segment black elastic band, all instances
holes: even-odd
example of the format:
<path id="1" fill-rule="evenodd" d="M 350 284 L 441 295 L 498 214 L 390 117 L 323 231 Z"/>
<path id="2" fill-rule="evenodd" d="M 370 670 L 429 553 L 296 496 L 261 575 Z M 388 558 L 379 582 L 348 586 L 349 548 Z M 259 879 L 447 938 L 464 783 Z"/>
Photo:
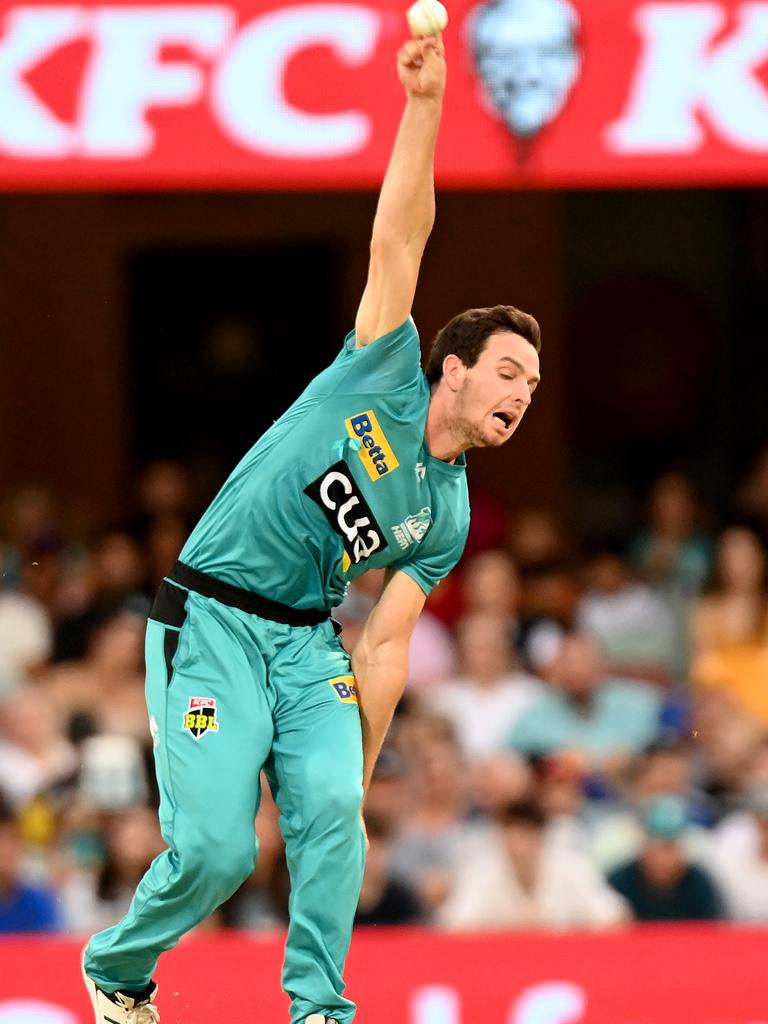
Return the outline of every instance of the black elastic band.
<path id="1" fill-rule="evenodd" d="M 187 591 L 171 584 L 164 580 L 161 584 L 153 603 L 149 616 L 152 619 L 168 626 L 179 629 L 183 626 L 186 616 Z"/>
<path id="2" fill-rule="evenodd" d="M 165 631 L 163 647 L 166 670 L 166 680 L 167 686 L 170 686 L 173 674 L 173 660 L 179 645 L 180 631 L 175 629 L 168 628 Z"/>
<path id="3" fill-rule="evenodd" d="M 201 595 L 266 619 L 293 626 L 314 626 L 330 619 L 330 611 L 314 609 L 297 609 L 219 580 L 209 575 L 178 561 L 168 575 L 169 579 Z"/>

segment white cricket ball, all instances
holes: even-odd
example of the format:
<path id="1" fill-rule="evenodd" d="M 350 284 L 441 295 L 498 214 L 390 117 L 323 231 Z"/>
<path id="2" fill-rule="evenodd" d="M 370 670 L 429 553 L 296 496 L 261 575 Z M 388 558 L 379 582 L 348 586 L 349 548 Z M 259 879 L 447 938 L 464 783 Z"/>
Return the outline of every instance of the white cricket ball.
<path id="1" fill-rule="evenodd" d="M 407 10 L 406 17 L 412 33 L 415 38 L 434 35 L 444 31 L 448 21 L 448 14 L 444 5 L 438 0 L 418 0 Z"/>

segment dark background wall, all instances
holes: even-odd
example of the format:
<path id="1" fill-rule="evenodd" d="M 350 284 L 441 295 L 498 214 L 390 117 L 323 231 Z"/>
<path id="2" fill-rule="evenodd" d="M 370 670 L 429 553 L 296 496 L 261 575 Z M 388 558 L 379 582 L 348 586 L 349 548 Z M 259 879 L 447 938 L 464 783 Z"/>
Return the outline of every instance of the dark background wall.
<path id="1" fill-rule="evenodd" d="M 0 196 L 0 476 L 4 489 L 40 478 L 96 520 L 119 515 L 135 465 L 157 453 L 205 459 L 213 483 L 331 356 L 352 322 L 364 279 L 375 196 L 368 193 Z M 768 281 L 768 200 L 763 192 L 704 191 L 593 193 L 447 193 L 439 196 L 437 224 L 426 256 L 414 313 L 425 343 L 452 314 L 468 306 L 510 301 L 537 314 L 544 332 L 543 385 L 523 431 L 501 454 L 478 452 L 471 457 L 471 479 L 515 506 L 541 503 L 573 513 L 586 533 L 598 504 L 621 526 L 649 475 L 668 463 L 687 469 L 722 503 L 730 483 L 768 433 L 764 310 Z"/>

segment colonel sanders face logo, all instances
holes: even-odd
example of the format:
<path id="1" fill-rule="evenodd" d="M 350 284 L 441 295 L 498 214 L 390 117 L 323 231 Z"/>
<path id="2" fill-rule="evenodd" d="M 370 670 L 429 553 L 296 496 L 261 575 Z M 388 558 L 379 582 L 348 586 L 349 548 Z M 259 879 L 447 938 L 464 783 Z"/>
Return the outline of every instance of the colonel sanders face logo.
<path id="1" fill-rule="evenodd" d="M 580 71 L 580 55 L 577 42 L 579 20 L 577 12 L 569 0 L 494 0 L 475 9 L 470 25 L 471 43 L 476 66 L 492 104 L 514 134 L 524 139 L 533 137 L 559 114 L 566 102 Z"/>

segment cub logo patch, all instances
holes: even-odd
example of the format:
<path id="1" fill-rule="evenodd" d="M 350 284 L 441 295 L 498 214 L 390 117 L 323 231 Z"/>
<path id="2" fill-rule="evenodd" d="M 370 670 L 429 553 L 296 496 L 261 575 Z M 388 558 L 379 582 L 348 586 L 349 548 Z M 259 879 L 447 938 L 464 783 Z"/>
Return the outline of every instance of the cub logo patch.
<path id="1" fill-rule="evenodd" d="M 357 453 L 371 480 L 376 481 L 398 468 L 399 463 L 390 446 L 373 410 L 366 410 L 347 419 L 345 425 L 349 436 L 357 439 L 362 443 Z"/>
<path id="2" fill-rule="evenodd" d="M 217 719 L 217 712 L 216 699 L 209 697 L 190 697 L 188 711 L 183 716 L 183 728 L 191 733 L 195 740 L 199 741 L 202 735 L 209 731 L 214 732 L 219 731 L 219 723 Z"/>
<path id="3" fill-rule="evenodd" d="M 352 564 L 363 562 L 377 551 L 382 551 L 389 546 L 383 532 L 354 479 L 347 464 L 342 460 L 331 466 L 317 479 L 305 488 L 305 493 L 319 506 L 332 528 L 342 539 L 345 555 L 343 562 L 344 572 Z"/>
<path id="4" fill-rule="evenodd" d="M 354 675 L 343 675 L 329 680 L 329 685 L 331 686 L 339 700 L 343 703 L 357 704 L 357 693 Z"/>

